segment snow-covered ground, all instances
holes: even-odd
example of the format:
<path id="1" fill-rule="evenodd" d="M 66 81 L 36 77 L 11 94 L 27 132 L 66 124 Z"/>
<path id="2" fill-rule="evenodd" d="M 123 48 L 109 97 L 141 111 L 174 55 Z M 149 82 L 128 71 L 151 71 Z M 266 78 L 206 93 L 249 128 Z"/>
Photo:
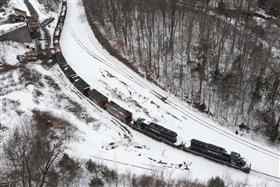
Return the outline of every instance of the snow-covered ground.
<path id="1" fill-rule="evenodd" d="M 12 23 L 0 25 L 0 36 L 6 33 L 16 29 L 25 25 L 27 24 L 23 22 L 19 22 L 21 23 Z"/>
<path id="2" fill-rule="evenodd" d="M 195 111 L 186 104 L 167 93 L 140 77 L 120 62 L 109 55 L 98 42 L 88 25 L 81 0 L 76 1 L 68 1 L 68 8 L 65 25 L 62 34 L 61 45 L 63 53 L 67 61 L 79 75 L 89 83 L 93 89 L 95 88 L 125 108 L 133 112 L 135 118 L 142 117 L 158 123 L 178 133 L 178 142 L 184 141 L 188 144 L 191 139 L 194 138 L 224 147 L 229 151 L 233 150 L 238 152 L 252 163 L 252 169 L 266 173 L 274 176 L 279 177 L 279 149 L 267 147 L 264 143 L 256 143 L 243 137 L 234 134 L 230 131 L 220 126 L 210 119 L 205 115 Z M 161 160 L 168 163 L 172 168 L 163 170 L 175 176 L 182 176 L 189 175 L 194 178 L 205 180 L 213 176 L 229 176 L 236 181 L 247 181 L 250 185 L 254 186 L 269 182 L 269 186 L 279 186 L 279 181 L 272 181 L 271 178 L 252 172 L 248 175 L 242 172 L 207 160 L 196 156 L 179 151 L 157 142 L 143 135 L 128 128 L 131 134 L 123 130 L 129 138 L 123 138 L 117 135 L 115 129 L 120 124 L 102 123 L 97 131 L 92 126 L 76 125 L 83 134 L 84 142 L 73 142 L 72 145 L 71 153 L 83 158 L 94 157 L 105 158 L 144 167 L 151 167 L 151 165 L 162 167 L 162 164 L 156 163 Z M 171 164 L 184 162 L 191 163 L 189 172 L 176 169 Z M 121 165 L 116 166 L 121 170 L 131 169 L 131 166 Z M 148 171 L 134 168 L 133 171 L 142 172 Z M 168 98 L 165 102 L 160 99 L 164 97 Z M 109 146 L 110 142 L 114 142 L 114 146 Z M 139 145 L 143 148 L 135 148 L 135 145 Z M 101 113 L 108 117 L 106 112 Z M 117 165 L 113 161 L 112 166 Z M 99 115 L 99 119 L 104 118 Z"/>
<path id="3" fill-rule="evenodd" d="M 9 63 L 10 65 L 14 65 L 18 63 L 18 61 L 16 59 L 17 55 L 22 54 L 24 54 L 27 50 L 25 45 L 23 44 L 13 42 L 9 42 L 5 41 L 6 42 L 2 42 L 0 46 L 0 54 L 1 54 L 0 58 L 5 62 Z M 31 46 L 33 45 L 29 44 L 27 45 Z"/>
<path id="4" fill-rule="evenodd" d="M 27 16 L 31 16 L 29 11 L 27 7 L 24 2 L 24 0 L 10 0 L 10 3 L 13 8 L 15 8 L 25 11 L 27 14 Z"/>
<path id="5" fill-rule="evenodd" d="M 47 111 L 70 122 L 78 129 L 76 133 L 77 137 L 70 145 L 69 153 L 79 158 L 92 159 L 103 163 L 122 172 L 130 172 L 139 174 L 155 172 L 151 170 L 163 171 L 165 176 L 174 178 L 187 177 L 196 178 L 205 181 L 214 176 L 218 176 L 235 181 L 247 182 L 251 186 L 279 186 L 280 181 L 252 172 L 248 175 L 242 172 L 172 148 L 164 144 L 157 142 L 146 136 L 131 129 L 97 106 L 91 103 L 84 97 L 78 94 L 76 90 L 65 77 L 56 65 L 49 69 L 37 62 L 28 64 L 26 68 L 39 76 L 37 83 L 24 86 L 18 69 L 0 75 L 0 96 L 1 102 L 0 121 L 10 129 L 30 116 L 31 110 L 36 109 Z M 89 84 L 134 114 L 134 118 L 141 117 L 154 121 L 178 133 L 178 142 L 183 141 L 189 143 L 190 139 L 195 138 L 224 147 L 227 149 L 239 152 L 252 163 L 252 168 L 279 177 L 279 149 L 267 147 L 264 143 L 256 143 L 250 140 L 235 135 L 230 131 L 220 126 L 203 114 L 195 111 L 186 104 L 140 77 L 108 54 L 97 41 L 86 21 L 81 0 L 68 1 L 68 10 L 64 29 L 62 34 L 61 43 L 62 49 L 67 61 L 81 77 L 85 79 Z M 22 54 L 26 49 L 23 45 L 14 43 L 0 45 L 5 51 L 5 57 L 10 64 L 16 64 L 15 54 Z M 77 113 L 71 112 L 76 104 L 80 105 L 81 111 Z M 190 170 L 179 168 L 179 164 L 185 163 L 189 165 Z M 4 131 L 0 136 L 5 137 L 11 131 Z M 161 101 L 162 96 L 167 98 L 166 102 Z M 160 160 L 167 164 L 159 164 Z M 41 96 L 38 90 L 43 94 Z"/>
<path id="6" fill-rule="evenodd" d="M 38 2 L 37 0 L 32 0 L 34 1 L 30 1 L 30 2 L 36 11 L 39 17 L 39 21 L 41 22 L 50 17 L 54 16 L 53 13 L 54 12 L 48 11 L 46 10 L 43 5 Z"/>

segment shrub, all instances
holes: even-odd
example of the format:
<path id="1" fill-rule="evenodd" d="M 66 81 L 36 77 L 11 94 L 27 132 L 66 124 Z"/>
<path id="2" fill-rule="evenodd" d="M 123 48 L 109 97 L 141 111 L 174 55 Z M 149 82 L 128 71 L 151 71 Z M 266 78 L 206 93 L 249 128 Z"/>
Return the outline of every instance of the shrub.
<path id="1" fill-rule="evenodd" d="M 76 161 L 68 156 L 65 152 L 62 158 L 59 162 L 58 164 L 60 168 L 61 171 L 65 176 L 66 181 L 69 182 L 73 181 L 78 175 L 80 170 L 80 165 L 78 161 Z"/>
<path id="2" fill-rule="evenodd" d="M 103 187 L 104 186 L 104 182 L 99 178 L 94 176 L 91 180 L 89 184 L 90 187 Z"/>
<path id="3" fill-rule="evenodd" d="M 117 179 L 117 172 L 115 170 L 111 170 L 106 167 L 104 167 L 102 171 L 101 170 L 102 175 L 106 182 L 108 182 L 108 183 L 113 181 Z"/>
<path id="4" fill-rule="evenodd" d="M 208 187 L 225 187 L 225 183 L 224 182 L 221 178 L 217 177 L 213 178 L 211 178 L 208 182 Z"/>
<path id="5" fill-rule="evenodd" d="M 140 176 L 137 180 L 136 184 L 138 184 L 135 186 L 144 187 L 151 186 L 153 183 L 155 179 L 154 180 L 153 176 L 141 175 L 143 176 Z"/>
<path id="6" fill-rule="evenodd" d="M 90 161 L 89 159 L 86 163 L 86 166 L 87 170 L 91 173 L 95 172 L 96 174 L 97 166 L 98 168 L 97 164 L 90 159 Z"/>

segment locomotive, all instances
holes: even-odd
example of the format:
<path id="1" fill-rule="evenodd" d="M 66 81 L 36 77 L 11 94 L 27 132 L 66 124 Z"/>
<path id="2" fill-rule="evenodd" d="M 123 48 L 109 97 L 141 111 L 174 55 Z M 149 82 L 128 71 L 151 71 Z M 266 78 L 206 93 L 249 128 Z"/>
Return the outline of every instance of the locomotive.
<path id="1" fill-rule="evenodd" d="M 185 145 L 176 145 L 177 139 L 177 133 L 162 126 L 153 122 L 146 123 L 144 119 L 139 118 L 133 121 L 133 114 L 129 111 L 125 109 L 113 101 L 109 101 L 107 97 L 102 94 L 95 89 L 90 89 L 89 84 L 80 77 L 77 74 L 66 61 L 61 51 L 59 41 L 63 27 L 65 19 L 67 8 L 66 0 L 63 0 L 61 12 L 54 32 L 53 40 L 53 44 L 55 53 L 54 55 L 54 59 L 66 76 L 70 81 L 82 94 L 112 115 L 132 128 L 154 139 L 186 152 L 201 156 L 217 162 L 243 171 L 249 174 L 250 168 L 246 162 L 239 153 L 233 152 L 232 151 L 229 155 L 224 148 L 211 144 L 206 143 L 192 138 L 190 147 L 185 147 Z"/>
<path id="2" fill-rule="evenodd" d="M 144 119 L 140 118 L 139 118 L 131 124 L 131 127 L 153 138 L 154 139 L 168 144 L 174 146 L 174 142 L 175 144 L 177 141 L 177 133 L 168 129 L 165 128 L 155 123 L 151 122 L 148 124 L 144 122 Z"/>
<path id="3" fill-rule="evenodd" d="M 189 148 L 191 150 L 201 154 L 202 156 L 206 156 L 206 158 L 211 158 L 209 159 L 215 160 L 233 167 L 238 167 L 236 168 L 240 169 L 246 173 L 249 173 L 251 169 L 250 170 L 250 165 L 247 165 L 247 163 L 244 158 L 242 158 L 240 154 L 236 152 L 234 152 L 232 151 L 229 155 L 227 152 L 224 148 L 211 144 L 207 143 L 194 139 L 192 139 L 191 142 L 191 144 Z"/>

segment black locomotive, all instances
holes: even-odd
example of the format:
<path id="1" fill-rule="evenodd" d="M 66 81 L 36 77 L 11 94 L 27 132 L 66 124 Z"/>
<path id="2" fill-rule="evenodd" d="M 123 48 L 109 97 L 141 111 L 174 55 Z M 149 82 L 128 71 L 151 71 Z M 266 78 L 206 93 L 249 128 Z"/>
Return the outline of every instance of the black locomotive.
<path id="1" fill-rule="evenodd" d="M 139 118 L 131 124 L 131 127 L 151 137 L 156 140 L 164 142 L 168 144 L 172 144 L 172 145 L 177 142 L 177 133 L 168 129 L 165 128 L 157 124 L 152 122 L 148 124 L 144 122 L 144 119 L 140 118 Z"/>
<path id="2" fill-rule="evenodd" d="M 243 172 L 249 173 L 250 171 L 250 166 L 248 166 L 246 165 L 246 161 L 242 158 L 240 154 L 236 152 L 231 152 L 229 155 L 227 152 L 224 148 L 211 144 L 207 143 L 194 139 L 192 139 L 191 142 L 191 144 L 189 148 L 190 149 L 197 152 L 210 157 L 231 165 L 235 166 L 242 169 Z"/>

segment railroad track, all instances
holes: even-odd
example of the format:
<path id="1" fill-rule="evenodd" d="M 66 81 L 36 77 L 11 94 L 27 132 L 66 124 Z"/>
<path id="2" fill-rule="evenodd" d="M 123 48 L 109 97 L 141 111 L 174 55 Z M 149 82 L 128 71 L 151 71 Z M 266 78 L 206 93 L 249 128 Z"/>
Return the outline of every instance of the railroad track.
<path id="1" fill-rule="evenodd" d="M 263 175 L 268 177 L 272 179 L 277 179 L 275 180 L 274 181 L 280 184 L 280 177 L 275 176 L 262 172 L 257 170 L 251 169 L 251 172 L 255 172 L 255 173 Z"/>

